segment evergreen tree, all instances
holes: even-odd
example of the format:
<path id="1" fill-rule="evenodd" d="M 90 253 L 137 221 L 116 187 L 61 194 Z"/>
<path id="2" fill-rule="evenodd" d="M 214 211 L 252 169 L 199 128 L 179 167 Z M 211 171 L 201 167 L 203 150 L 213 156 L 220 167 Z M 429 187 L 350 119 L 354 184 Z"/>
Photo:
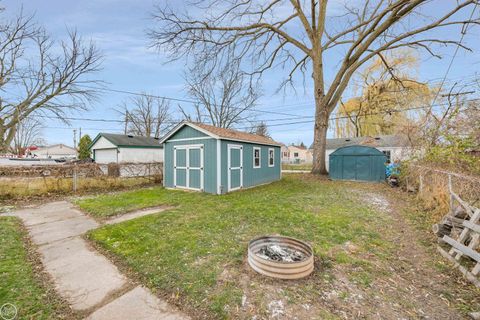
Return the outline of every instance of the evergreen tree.
<path id="1" fill-rule="evenodd" d="M 88 148 L 92 141 L 89 135 L 85 135 L 83 136 L 82 136 L 79 142 L 78 149 L 78 157 L 81 161 L 82 160 L 90 158 L 90 152 L 89 148 Z"/>

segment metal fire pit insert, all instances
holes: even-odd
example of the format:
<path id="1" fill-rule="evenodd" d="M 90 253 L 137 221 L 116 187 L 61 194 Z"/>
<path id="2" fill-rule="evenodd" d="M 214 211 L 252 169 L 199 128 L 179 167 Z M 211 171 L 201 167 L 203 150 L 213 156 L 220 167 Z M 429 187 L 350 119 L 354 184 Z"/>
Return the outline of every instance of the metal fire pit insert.
<path id="1" fill-rule="evenodd" d="M 254 270 L 261 274 L 271 277 L 283 279 L 299 279 L 307 276 L 314 270 L 314 264 L 313 251 L 310 245 L 302 241 L 293 238 L 280 236 L 263 236 L 254 239 L 249 242 L 248 249 L 248 263 Z"/>

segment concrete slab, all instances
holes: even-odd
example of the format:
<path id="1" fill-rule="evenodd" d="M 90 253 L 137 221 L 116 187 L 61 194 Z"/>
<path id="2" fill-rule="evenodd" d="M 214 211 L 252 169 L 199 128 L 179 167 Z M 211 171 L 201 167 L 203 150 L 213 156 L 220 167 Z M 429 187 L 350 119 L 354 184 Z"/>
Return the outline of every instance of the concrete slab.
<path id="1" fill-rule="evenodd" d="M 43 214 L 31 213 L 27 213 L 23 215 L 16 215 L 20 217 L 24 220 L 26 226 L 32 226 L 40 224 L 58 221 L 64 220 L 80 216 L 82 215 L 79 212 L 71 210 L 67 210 L 63 211 L 53 211 Z"/>
<path id="2" fill-rule="evenodd" d="M 85 216 L 75 216 L 77 217 L 42 224 L 38 224 L 28 227 L 29 232 L 34 242 L 39 245 L 83 234 L 86 232 L 99 226 L 97 222 Z"/>
<path id="3" fill-rule="evenodd" d="M 57 221 L 66 219 L 78 216 L 84 216 L 84 214 L 78 210 L 75 209 L 71 203 L 64 201 L 55 202 L 46 204 L 42 206 L 22 209 L 14 212 L 15 215 L 23 219 L 26 226 L 29 226 L 37 224 Z"/>
<path id="4" fill-rule="evenodd" d="M 114 217 L 106 221 L 105 224 L 114 224 L 130 220 L 152 214 L 159 213 L 168 209 L 171 209 L 171 207 L 155 207 L 157 208 L 153 208 L 142 210 L 136 211 L 129 213 L 116 217 Z"/>
<path id="5" fill-rule="evenodd" d="M 171 310 L 166 302 L 151 294 L 150 291 L 140 286 L 139 286 L 99 309 L 86 318 L 88 320 L 108 320 L 125 319 L 148 320 L 180 320 L 189 319 L 189 318 L 177 312 Z"/>
<path id="6" fill-rule="evenodd" d="M 52 275 L 58 292 L 71 304 L 74 310 L 86 310 L 98 304 L 109 295 L 122 288 L 128 281 L 111 262 L 103 256 L 91 250 L 83 239 L 76 237 L 66 240 L 60 241 L 45 245 L 39 247 L 43 263 L 47 272 Z"/>
<path id="7" fill-rule="evenodd" d="M 50 203 L 36 207 L 19 210 L 8 214 L 20 217 L 24 222 L 33 241 L 37 244 L 43 265 L 53 279 L 58 293 L 71 304 L 72 309 L 79 311 L 90 311 L 99 308 L 91 314 L 91 319 L 168 319 L 175 320 L 188 318 L 170 308 L 166 302 L 152 295 L 148 289 L 138 287 L 104 305 L 108 301 L 124 291 L 128 285 L 128 279 L 120 273 L 116 266 L 96 251 L 80 236 L 87 231 L 99 227 L 98 223 L 74 208 L 72 204 L 64 201 Z M 148 210 L 143 210 L 112 219 L 109 223 L 115 223 L 162 211 L 167 208 L 153 208 Z"/>

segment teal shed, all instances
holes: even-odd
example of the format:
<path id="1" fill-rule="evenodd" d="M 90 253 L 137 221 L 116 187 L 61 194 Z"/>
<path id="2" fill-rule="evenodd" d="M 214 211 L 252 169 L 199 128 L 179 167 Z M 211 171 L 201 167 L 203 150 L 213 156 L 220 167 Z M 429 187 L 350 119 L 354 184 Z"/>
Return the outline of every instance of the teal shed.
<path id="1" fill-rule="evenodd" d="M 216 194 L 221 194 L 272 182 L 281 179 L 280 144 L 267 137 L 229 129 L 220 128 L 205 124 L 184 121 L 180 123 L 165 136 L 162 141 L 164 148 L 164 176 L 163 183 L 166 188 L 174 188 L 201 191 Z"/>
<path id="2" fill-rule="evenodd" d="M 329 175 L 331 179 L 336 180 L 382 181 L 385 181 L 385 169 L 386 155 L 376 148 L 358 145 L 339 148 L 329 155 L 329 161 L 330 165 L 329 170 Z"/>

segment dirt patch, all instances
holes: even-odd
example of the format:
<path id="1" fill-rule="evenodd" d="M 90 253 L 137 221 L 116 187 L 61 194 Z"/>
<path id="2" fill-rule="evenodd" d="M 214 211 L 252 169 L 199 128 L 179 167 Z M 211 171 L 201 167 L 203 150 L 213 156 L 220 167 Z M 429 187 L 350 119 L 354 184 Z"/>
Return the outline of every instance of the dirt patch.
<path id="1" fill-rule="evenodd" d="M 391 255 L 383 257 L 370 252 L 362 252 L 359 246 L 349 241 L 335 248 L 325 257 L 316 257 L 314 273 L 305 279 L 292 281 L 283 281 L 261 276 L 250 269 L 246 261 L 240 270 L 232 266 L 222 273 L 221 281 L 229 281 L 236 284 L 242 291 L 241 307 L 233 314 L 233 318 L 244 319 L 433 319 L 467 319 L 467 311 L 480 310 L 480 292 L 464 281 L 460 274 L 438 269 L 437 264 L 442 262 L 435 252 L 422 244 L 425 240 L 421 232 L 410 225 L 403 214 L 411 205 L 409 197 L 382 185 L 358 184 L 349 184 L 354 196 L 368 204 L 374 210 L 385 215 L 386 219 L 384 223 L 379 223 L 378 231 L 383 234 L 382 240 L 389 243 Z M 332 261 L 338 254 L 343 255 L 348 262 Z"/>

